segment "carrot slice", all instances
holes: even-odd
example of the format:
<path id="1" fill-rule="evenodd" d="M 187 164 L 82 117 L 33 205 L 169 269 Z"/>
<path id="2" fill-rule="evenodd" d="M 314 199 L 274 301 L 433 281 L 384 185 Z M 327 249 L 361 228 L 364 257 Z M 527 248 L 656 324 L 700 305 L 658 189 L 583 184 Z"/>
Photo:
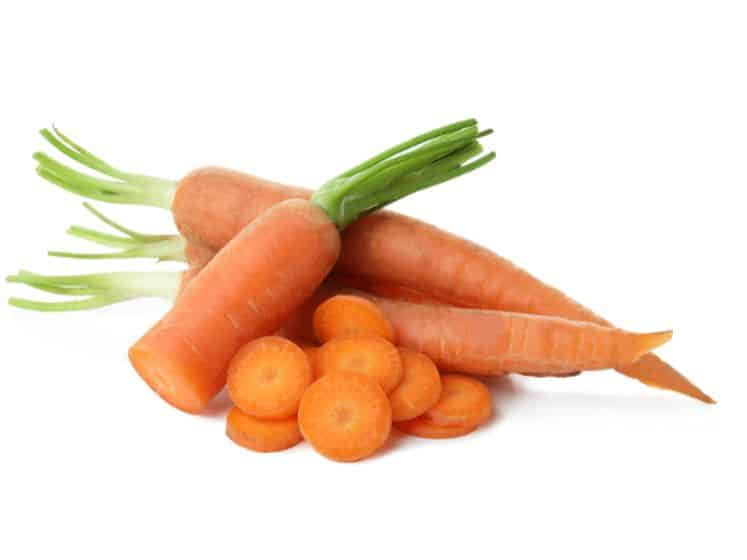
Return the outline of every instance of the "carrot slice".
<path id="1" fill-rule="evenodd" d="M 332 373 L 343 373 L 351 375 L 364 375 L 377 381 L 385 392 L 389 393 L 400 383 L 403 374 L 402 363 L 397 347 L 385 339 L 377 336 L 366 335 L 364 336 L 351 336 L 333 339 L 324 344 L 317 352 L 315 366 L 320 376 L 324 376 Z"/>
<path id="2" fill-rule="evenodd" d="M 312 384 L 302 398 L 298 415 L 299 426 L 304 438 L 322 455 L 335 461 L 356 461 L 372 454 L 386 442 L 391 429 L 391 408 L 388 398 L 377 382 L 367 376 L 332 373 L 324 376 Z"/>
<path id="3" fill-rule="evenodd" d="M 227 416 L 226 431 L 227 436 L 238 445 L 255 451 L 264 452 L 280 451 L 294 446 L 303 439 L 299 430 L 297 420 L 295 416 L 289 418 L 277 420 L 259 419 L 246 414 L 237 407 L 233 407 Z"/>
<path id="4" fill-rule="evenodd" d="M 395 424 L 395 427 L 402 432 L 419 437 L 435 439 L 442 439 L 459 437 L 470 433 L 476 430 L 478 426 L 462 426 L 458 425 L 448 426 L 443 426 L 435 424 L 426 416 L 420 416 L 415 418 Z"/>
<path id="5" fill-rule="evenodd" d="M 238 352 L 229 365 L 227 385 L 229 394 L 234 403 L 245 413 L 258 418 L 273 419 L 286 418 L 296 413 L 302 395 L 313 379 L 310 365 L 305 353 L 295 344 L 289 340 L 278 336 L 270 336 L 257 339 L 247 344 Z"/>
<path id="6" fill-rule="evenodd" d="M 488 420 L 492 413 L 492 401 L 490 393 L 485 384 L 475 379 L 457 374 L 447 374 L 441 376 L 442 390 L 438 402 L 423 415 L 433 424 L 443 426 L 477 426 Z"/>
<path id="7" fill-rule="evenodd" d="M 394 331 L 392 326 L 381 310 L 372 302 L 362 297 L 350 295 L 337 295 L 325 301 L 318 306 L 313 316 L 313 326 L 316 337 L 322 343 L 338 337 L 356 335 L 376 335 L 394 342 Z"/>
<path id="8" fill-rule="evenodd" d="M 441 379 L 438 370 L 432 360 L 424 354 L 405 348 L 399 348 L 403 369 L 403 378 L 399 385 L 393 390 L 389 396 L 392 407 L 392 419 L 396 422 L 412 419 L 424 413 L 438 402 L 441 392 Z"/>

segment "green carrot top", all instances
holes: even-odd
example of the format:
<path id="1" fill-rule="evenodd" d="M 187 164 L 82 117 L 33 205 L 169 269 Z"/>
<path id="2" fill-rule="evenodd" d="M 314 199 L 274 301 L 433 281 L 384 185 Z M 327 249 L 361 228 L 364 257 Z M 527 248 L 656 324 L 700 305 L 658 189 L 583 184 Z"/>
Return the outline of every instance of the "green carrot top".
<path id="1" fill-rule="evenodd" d="M 409 194 L 441 183 L 479 168 L 495 158 L 494 152 L 478 158 L 483 149 L 478 139 L 492 130 L 478 131 L 476 119 L 468 119 L 435 129 L 394 146 L 333 178 L 320 187 L 312 197 L 312 201 L 322 207 L 339 228 L 343 229 L 361 215 L 374 211 Z M 37 173 L 46 180 L 76 194 L 92 199 L 113 203 L 144 205 L 170 209 L 178 185 L 176 181 L 120 170 L 87 150 L 53 126 L 40 132 L 43 138 L 64 155 L 104 177 L 81 172 L 39 151 L 33 155 L 38 164 Z"/>

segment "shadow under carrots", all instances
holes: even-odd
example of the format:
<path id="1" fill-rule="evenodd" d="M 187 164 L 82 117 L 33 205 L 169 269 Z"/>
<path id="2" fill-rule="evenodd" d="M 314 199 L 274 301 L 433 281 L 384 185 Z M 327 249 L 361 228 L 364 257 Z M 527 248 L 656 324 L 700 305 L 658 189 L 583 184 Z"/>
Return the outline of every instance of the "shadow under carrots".
<path id="1" fill-rule="evenodd" d="M 216 419 L 225 417 L 233 405 L 231 400 L 225 387 L 217 396 L 213 398 L 201 415 L 210 418 Z"/>

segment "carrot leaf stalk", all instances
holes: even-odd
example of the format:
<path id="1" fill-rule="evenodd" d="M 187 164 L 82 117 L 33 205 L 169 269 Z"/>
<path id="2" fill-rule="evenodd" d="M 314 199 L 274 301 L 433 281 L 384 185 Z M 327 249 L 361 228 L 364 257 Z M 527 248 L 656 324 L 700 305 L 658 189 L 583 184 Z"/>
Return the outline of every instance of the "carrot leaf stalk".
<path id="1" fill-rule="evenodd" d="M 7 277 L 6 281 L 25 285 L 43 292 L 79 298 L 60 301 L 42 301 L 11 297 L 7 302 L 11 305 L 23 309 L 48 312 L 85 310 L 98 308 L 133 299 L 147 297 L 155 297 L 174 301 L 178 292 L 181 279 L 181 272 L 112 272 L 95 274 L 58 276 L 42 275 L 22 270 L 16 274 Z"/>
<path id="2" fill-rule="evenodd" d="M 114 167 L 80 146 L 53 126 L 51 130 L 46 128 L 39 131 L 43 138 L 59 151 L 92 171 L 96 171 L 106 177 L 95 176 L 80 172 L 58 161 L 42 152 L 37 152 L 32 156 L 38 163 L 37 172 L 42 178 L 67 190 L 85 197 L 106 202 L 115 203 L 146 205 L 169 209 L 177 186 L 175 181 L 145 175 L 126 172 Z"/>
<path id="3" fill-rule="evenodd" d="M 377 210 L 388 204 L 413 193 L 449 180 L 472 171 L 490 162 L 496 156 L 493 152 L 474 160 L 484 150 L 477 139 L 491 132 L 491 130 L 479 132 L 476 119 L 468 119 L 427 132 L 395 146 L 367 160 L 330 180 L 317 190 L 311 201 L 322 207 L 340 231 L 363 215 Z"/>
<path id="4" fill-rule="evenodd" d="M 48 251 L 49 256 L 70 258 L 87 259 L 144 258 L 155 258 L 161 261 L 186 261 L 185 252 L 186 241 L 183 237 L 177 234 L 156 235 L 146 234 L 130 229 L 116 222 L 85 202 L 83 206 L 97 218 L 114 229 L 124 234 L 123 236 L 109 234 L 81 226 L 73 225 L 65 232 L 69 235 L 107 247 L 118 249 L 120 251 L 96 253 L 80 253 L 60 251 Z"/>

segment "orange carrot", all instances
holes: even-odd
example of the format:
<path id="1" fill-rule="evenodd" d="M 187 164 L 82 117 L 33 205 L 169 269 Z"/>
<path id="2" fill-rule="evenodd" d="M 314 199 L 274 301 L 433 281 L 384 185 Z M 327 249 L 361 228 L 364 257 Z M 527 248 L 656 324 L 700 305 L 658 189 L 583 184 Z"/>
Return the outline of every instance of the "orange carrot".
<path id="1" fill-rule="evenodd" d="M 438 439 L 454 438 L 466 435 L 476 430 L 480 426 L 461 426 L 457 425 L 449 426 L 443 426 L 435 424 L 428 418 L 424 416 L 420 416 L 409 420 L 396 423 L 395 427 L 399 430 L 407 434 L 423 438 Z"/>
<path id="2" fill-rule="evenodd" d="M 356 335 L 375 335 L 394 342 L 394 333 L 393 328 L 380 309 L 368 299 L 352 295 L 337 295 L 323 302 L 315 311 L 313 317 L 313 327 L 318 341 L 324 343 L 336 337 Z"/>
<path id="3" fill-rule="evenodd" d="M 638 334 L 603 326 L 553 317 L 506 312 L 459 308 L 441 305 L 415 304 L 371 296 L 372 301 L 380 307 L 392 324 L 400 344 L 428 355 L 440 369 L 475 374 L 494 375 L 506 372 L 545 374 L 561 374 L 584 370 L 594 370 L 628 366 L 652 349 L 666 343 L 671 337 L 671 331 L 647 334 Z"/>
<path id="4" fill-rule="evenodd" d="M 277 205 L 251 224 L 220 251 L 190 283 L 165 317 L 130 348 L 129 357 L 134 367 L 147 383 L 166 400 L 178 408 L 190 412 L 199 412 L 224 385 L 228 363 L 239 348 L 249 341 L 275 332 L 295 310 L 309 297 L 331 269 L 339 253 L 339 236 L 335 226 L 320 207 L 306 201 L 292 200 Z"/>
<path id="5" fill-rule="evenodd" d="M 371 335 L 336 337 L 323 345 L 317 353 L 315 364 L 319 376 L 340 373 L 348 375 L 361 375 L 366 376 L 376 381 L 386 393 L 390 392 L 400 383 L 403 374 L 402 363 L 397 348 L 384 338 Z"/>
<path id="6" fill-rule="evenodd" d="M 227 386 L 229 394 L 235 405 L 247 414 L 264 419 L 282 419 L 296 414 L 301 397 L 313 379 L 311 367 L 305 353 L 291 341 L 277 336 L 267 336 L 252 341 L 241 348 L 231 361 L 228 369 Z"/>
<path id="7" fill-rule="evenodd" d="M 394 422 L 409 420 L 424 413 L 438 402 L 441 392 L 441 378 L 435 365 L 426 355 L 406 348 L 399 348 L 400 355 L 403 367 L 403 377 L 401 382 L 389 395 L 392 408 L 392 417 Z"/>
<path id="8" fill-rule="evenodd" d="M 309 332 L 312 315 L 316 303 L 339 293 L 351 293 L 370 299 L 379 306 L 394 327 L 396 337 L 401 345 L 426 354 L 441 370 L 482 375 L 500 375 L 508 371 L 525 374 L 546 375 L 566 375 L 582 370 L 594 370 L 628 366 L 648 351 L 667 342 L 671 336 L 671 332 L 639 334 L 594 324 L 551 317 L 508 312 L 453 307 L 447 305 L 417 304 L 377 297 L 363 292 L 348 290 L 333 275 L 284 327 L 295 333 Z"/>
<path id="9" fill-rule="evenodd" d="M 259 419 L 246 414 L 237 407 L 233 407 L 229 412 L 226 423 L 226 434 L 232 441 L 241 446 L 258 452 L 272 452 L 287 449 L 299 443 L 302 439 L 297 420 L 295 416 L 278 420 Z"/>
<path id="10" fill-rule="evenodd" d="M 492 399 L 490 393 L 484 383 L 476 379 L 456 374 L 446 374 L 441 377 L 442 390 L 439 398 L 435 405 L 425 412 L 424 417 L 433 424 L 443 426 L 476 426 L 482 424 L 488 420 L 492 413 Z"/>
<path id="11" fill-rule="evenodd" d="M 310 386 L 302 398 L 298 416 L 299 427 L 304 438 L 321 454 L 336 461 L 356 461 L 372 454 L 384 444 L 388 438 L 391 428 L 391 408 L 388 398 L 377 382 L 365 376 L 338 374 L 324 375 Z"/>

